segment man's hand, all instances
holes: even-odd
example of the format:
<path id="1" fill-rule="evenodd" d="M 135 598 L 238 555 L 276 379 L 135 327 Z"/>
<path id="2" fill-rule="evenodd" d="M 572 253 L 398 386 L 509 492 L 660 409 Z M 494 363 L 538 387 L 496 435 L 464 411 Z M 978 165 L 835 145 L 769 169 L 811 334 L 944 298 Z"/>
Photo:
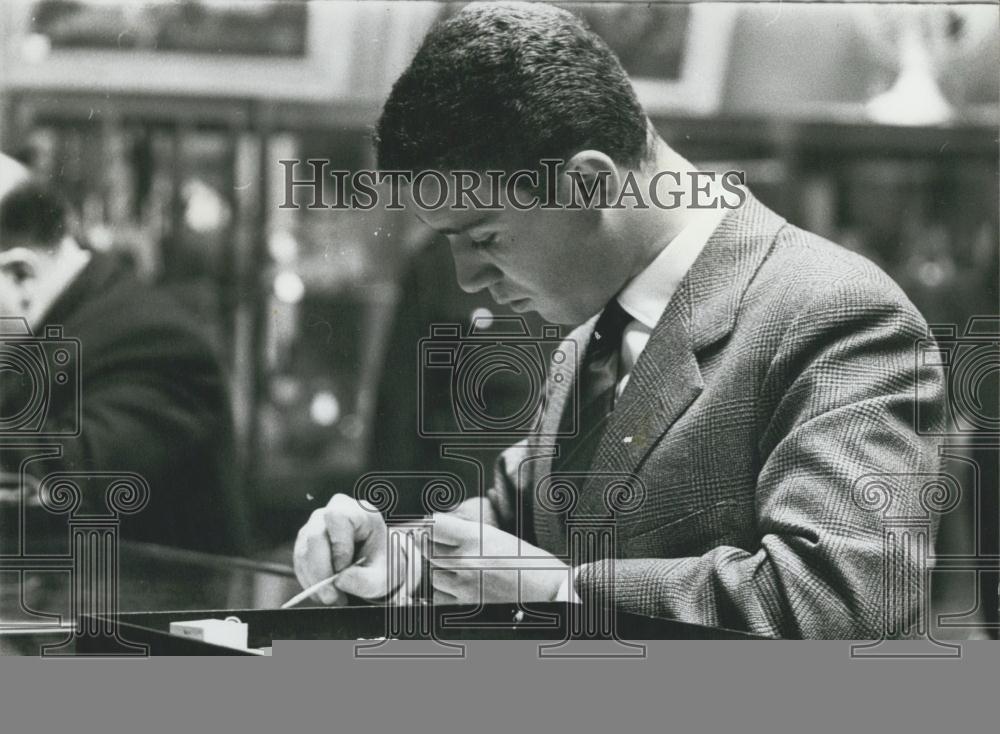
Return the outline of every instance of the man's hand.
<path id="1" fill-rule="evenodd" d="M 478 603 L 524 601 L 552 601 L 560 587 L 569 577 L 569 567 L 553 555 L 493 526 L 466 519 L 454 513 L 442 514 L 434 514 L 433 539 L 429 561 L 433 566 L 431 577 L 435 603 Z M 485 566 L 491 570 L 480 571 Z"/>
<path id="2" fill-rule="evenodd" d="M 317 591 L 315 596 L 324 604 L 343 605 L 347 600 L 344 592 L 369 600 L 381 600 L 397 590 L 388 588 L 390 559 L 396 565 L 392 578 L 402 580 L 408 568 L 411 574 L 419 574 L 420 564 L 418 558 L 408 563 L 405 541 L 399 544 L 400 550 L 394 559 L 387 558 L 387 528 L 383 518 L 373 506 L 343 494 L 336 494 L 325 507 L 314 511 L 309 520 L 299 531 L 294 548 L 294 568 L 300 584 L 305 588 L 342 571 L 336 582 Z M 416 587 L 417 578 L 409 581 L 407 588 L 412 589 Z M 366 558 L 362 564 L 352 565 L 360 557 Z"/>
<path id="3" fill-rule="evenodd" d="M 464 501 L 448 514 L 451 516 L 456 516 L 468 520 L 478 522 L 481 518 L 484 523 L 496 527 L 498 524 L 496 514 L 488 498 L 481 496 L 475 496 Z"/>

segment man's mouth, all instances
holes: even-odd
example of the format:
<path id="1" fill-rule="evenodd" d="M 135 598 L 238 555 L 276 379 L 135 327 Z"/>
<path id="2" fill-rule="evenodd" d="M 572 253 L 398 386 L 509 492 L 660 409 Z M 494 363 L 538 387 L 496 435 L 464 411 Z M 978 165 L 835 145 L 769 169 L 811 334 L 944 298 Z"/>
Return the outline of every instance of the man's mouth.
<path id="1" fill-rule="evenodd" d="M 520 297 L 510 297 L 495 292 L 491 290 L 490 294 L 493 300 L 499 305 L 509 307 L 515 310 L 521 310 L 525 308 L 530 301 L 530 298 Z"/>

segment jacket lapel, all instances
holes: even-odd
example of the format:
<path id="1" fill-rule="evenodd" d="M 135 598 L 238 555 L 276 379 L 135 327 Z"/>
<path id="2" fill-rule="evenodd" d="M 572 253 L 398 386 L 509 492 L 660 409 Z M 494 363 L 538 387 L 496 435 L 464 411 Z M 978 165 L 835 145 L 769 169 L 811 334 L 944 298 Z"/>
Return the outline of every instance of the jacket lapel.
<path id="1" fill-rule="evenodd" d="M 633 370 L 628 384 L 607 420 L 592 461 L 590 471 L 596 473 L 632 474 L 654 444 L 677 420 L 700 393 L 704 385 L 691 342 L 690 303 L 686 285 L 682 282 L 657 325 Z M 595 475 L 585 482 L 578 514 L 585 516 L 603 516 L 609 514 L 604 495 L 607 478 Z"/>
<path id="2" fill-rule="evenodd" d="M 595 476 L 586 482 L 578 511 L 580 515 L 608 515 L 603 493 L 608 479 L 596 473 L 634 474 L 650 450 L 682 415 L 703 390 L 704 384 L 696 355 L 700 351 L 726 337 L 733 330 L 743 294 L 785 221 L 762 205 L 750 193 L 743 207 L 729 212 L 720 223 L 672 297 L 633 369 L 629 382 L 609 418 L 591 464 Z"/>
<path id="3" fill-rule="evenodd" d="M 535 498 L 540 481 L 551 474 L 556 446 L 560 431 L 579 430 L 580 426 L 573 424 L 578 414 L 576 409 L 567 414 L 567 406 L 576 406 L 579 396 L 579 385 L 575 378 L 581 366 L 585 350 L 599 316 L 594 316 L 569 334 L 558 350 L 568 358 L 551 362 L 546 387 L 546 401 L 541 417 L 538 438 L 534 453 L 538 457 L 532 472 L 534 479 L 531 486 L 535 539 L 542 548 L 556 548 L 561 534 L 562 518 L 543 511 Z"/>

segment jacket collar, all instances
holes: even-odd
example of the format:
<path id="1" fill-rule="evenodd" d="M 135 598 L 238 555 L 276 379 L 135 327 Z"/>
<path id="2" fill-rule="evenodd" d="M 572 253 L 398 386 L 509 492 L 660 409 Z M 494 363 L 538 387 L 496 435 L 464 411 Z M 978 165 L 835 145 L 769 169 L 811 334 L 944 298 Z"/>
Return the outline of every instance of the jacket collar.
<path id="1" fill-rule="evenodd" d="M 661 250 L 651 263 L 628 283 L 617 296 L 617 300 L 624 310 L 650 332 L 654 329 L 669 302 L 686 274 L 698 257 L 720 221 L 725 215 L 725 209 L 694 210 L 692 220 L 671 240 L 661 245 Z"/>
<path id="2" fill-rule="evenodd" d="M 742 207 L 728 212 L 716 229 L 682 284 L 691 305 L 690 325 L 693 351 L 698 352 L 728 335 L 735 326 L 741 302 L 750 283 L 769 251 L 780 229 L 786 224 L 786 220 L 763 205 L 746 189 L 747 198 Z"/>
<path id="3" fill-rule="evenodd" d="M 81 308 L 99 294 L 104 294 L 118 282 L 127 273 L 127 267 L 115 256 L 97 252 L 93 252 L 89 261 L 46 312 L 42 320 L 44 325 L 61 325 L 73 319 L 73 315 L 79 312 Z"/>
<path id="4" fill-rule="evenodd" d="M 606 489 L 613 475 L 631 477 L 653 445 L 680 417 L 705 387 L 696 354 L 727 336 L 733 330 L 746 289 L 786 221 L 767 208 L 748 192 L 744 205 L 728 212 L 718 225 L 668 303 L 632 371 L 630 380 L 610 416 L 591 465 L 590 477 L 574 484 L 584 487 L 577 513 L 607 515 Z M 594 327 L 596 316 L 574 331 L 569 338 L 577 359 L 553 366 L 547 407 L 541 425 L 543 440 L 552 440 L 565 410 L 575 410 L 577 391 L 574 377 Z M 539 476 L 544 477 L 551 469 L 551 459 L 543 459 Z"/>

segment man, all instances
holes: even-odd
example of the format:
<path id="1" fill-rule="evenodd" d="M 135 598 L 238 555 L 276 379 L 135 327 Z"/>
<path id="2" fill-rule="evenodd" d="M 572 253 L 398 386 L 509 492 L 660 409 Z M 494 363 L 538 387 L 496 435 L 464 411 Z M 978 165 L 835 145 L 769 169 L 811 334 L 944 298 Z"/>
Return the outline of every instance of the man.
<path id="1" fill-rule="evenodd" d="M 0 364 L 0 414 L 9 424 L 0 440 L 6 476 L 16 473 L 25 454 L 16 443 L 41 431 L 63 435 L 55 439 L 36 439 L 34 443 L 59 444 L 62 457 L 32 461 L 27 468 L 37 481 L 52 472 L 135 472 L 150 484 L 150 500 L 145 509 L 121 522 L 125 537 L 217 552 L 245 551 L 247 529 L 230 479 L 232 440 L 230 409 L 223 375 L 209 343 L 193 320 L 176 302 L 141 282 L 115 258 L 86 249 L 73 233 L 67 204 L 49 185 L 34 178 L 16 160 L 0 155 L 0 314 L 7 326 L 26 326 L 37 339 L 44 339 L 48 327 L 61 327 L 61 338 L 80 340 L 80 392 L 52 389 L 43 427 L 33 423 L 22 431 L 15 419 L 31 401 L 34 377 L 9 359 Z M 77 409 L 81 418 L 79 436 L 73 436 Z M 102 509 L 103 497 L 92 497 L 95 509 Z"/>
<path id="2" fill-rule="evenodd" d="M 553 365 L 540 430 L 502 455 L 488 501 L 469 500 L 452 513 L 435 515 L 431 559 L 435 601 L 462 602 L 588 598 L 629 611 L 783 637 L 875 637 L 913 621 L 916 602 L 883 608 L 883 516 L 857 497 L 857 483 L 872 474 L 899 476 L 936 471 L 936 449 L 915 427 L 915 400 L 932 429 L 943 420 L 941 374 L 914 364 L 914 342 L 926 334 L 926 323 L 896 285 L 873 264 L 784 221 L 743 190 L 737 201 L 706 208 L 699 191 L 681 190 L 682 206 L 553 208 L 482 210 L 449 207 L 417 213 L 430 227 L 449 236 L 459 282 L 467 290 L 488 289 L 495 299 L 552 321 L 579 326 L 570 336 L 583 356 L 580 365 Z M 387 170 L 538 169 L 543 158 L 566 161 L 557 186 L 564 193 L 572 180 L 604 187 L 614 203 L 632 178 L 643 191 L 664 170 L 685 181 L 694 168 L 653 132 L 615 55 L 570 13 L 547 6 L 475 4 L 432 30 L 389 96 L 378 127 L 379 166 Z M 397 592 L 387 586 L 386 529 L 381 517 L 351 497 L 339 493 L 301 529 L 296 543 L 295 566 L 304 586 L 343 570 L 334 585 L 317 592 L 326 603 L 340 603 L 345 592 L 374 600 Z M 638 511 L 618 517 L 613 582 L 597 553 L 573 555 L 566 548 L 566 515 L 544 492 L 551 473 L 591 475 L 579 488 L 581 507 L 602 509 L 602 473 L 637 477 L 646 491 Z M 917 489 L 891 479 L 893 511 L 906 515 L 920 508 Z M 552 441 L 570 410 L 579 410 L 580 435 Z M 916 560 L 905 558 L 891 581 L 908 582 Z M 475 555 L 497 559 L 480 583 L 479 560 Z"/>

